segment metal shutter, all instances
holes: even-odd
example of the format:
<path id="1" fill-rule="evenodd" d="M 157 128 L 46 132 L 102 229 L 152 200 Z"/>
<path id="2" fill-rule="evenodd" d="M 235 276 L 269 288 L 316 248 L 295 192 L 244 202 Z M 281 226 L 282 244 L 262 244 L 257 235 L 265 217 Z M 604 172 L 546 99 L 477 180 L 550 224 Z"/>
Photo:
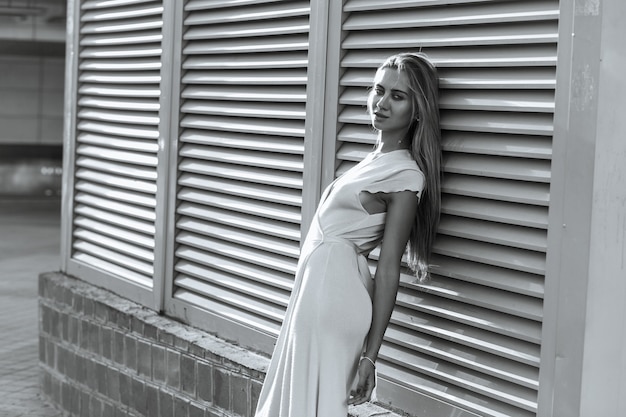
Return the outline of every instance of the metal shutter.
<path id="1" fill-rule="evenodd" d="M 155 220 L 159 110 L 163 2 L 140 0 L 95 0 L 81 2 L 80 15 L 76 109 L 72 250 L 71 260 L 145 288 L 151 288 L 154 272 Z"/>
<path id="2" fill-rule="evenodd" d="M 445 408 L 463 416 L 461 409 L 483 416 L 527 416 L 536 415 L 541 332 L 554 102 L 558 1 L 442 1 L 406 0 L 402 1 L 348 0 L 344 6 L 342 75 L 339 88 L 340 107 L 337 161 L 338 176 L 371 150 L 375 139 L 370 130 L 365 109 L 366 95 L 376 66 L 391 53 L 407 50 L 423 50 L 438 64 L 441 80 L 441 109 L 445 165 L 443 212 L 439 236 L 435 249 L 433 279 L 426 285 L 418 285 L 410 275 L 403 275 L 396 308 L 381 352 L 379 398 L 415 415 L 432 415 Z"/>
<path id="3" fill-rule="evenodd" d="M 194 0 L 186 2 L 183 26 L 181 103 L 178 178 L 173 314 L 182 315 L 175 302 L 198 307 L 261 335 L 267 335 L 266 344 L 271 344 L 277 335 L 288 301 L 299 252 L 301 214 L 309 15 L 309 1 L 254 1 Z M 251 344 L 261 343 L 253 338 Z"/>

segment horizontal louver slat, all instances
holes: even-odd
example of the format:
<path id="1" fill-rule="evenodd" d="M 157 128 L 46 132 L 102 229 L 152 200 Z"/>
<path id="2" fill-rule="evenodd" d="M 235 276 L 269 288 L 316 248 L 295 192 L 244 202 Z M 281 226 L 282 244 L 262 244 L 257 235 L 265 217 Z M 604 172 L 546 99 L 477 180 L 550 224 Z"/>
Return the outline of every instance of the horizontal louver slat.
<path id="1" fill-rule="evenodd" d="M 439 81 L 442 92 L 451 89 L 479 90 L 506 89 L 512 91 L 523 89 L 550 90 L 555 89 L 555 75 L 554 68 L 543 67 L 510 68 L 502 67 L 500 68 L 439 68 Z M 341 86 L 368 86 L 372 79 L 372 68 L 351 68 L 349 72 L 345 74 L 341 81 Z"/>
<path id="2" fill-rule="evenodd" d="M 295 51 L 283 52 L 280 56 L 261 53 L 229 55 L 227 61 L 214 61 L 206 60 L 204 56 L 189 55 L 182 65 L 183 69 L 204 70 L 213 70 L 199 76 L 205 80 L 209 78 L 217 84 L 226 83 L 234 78 L 250 83 L 252 79 L 264 80 L 266 84 L 269 79 L 277 79 L 277 74 L 282 78 L 286 78 L 287 83 L 297 88 L 298 81 L 307 78 L 302 69 L 307 65 L 307 51 Z M 199 78 L 194 74 L 184 75 L 186 80 Z M 294 73 L 281 70 L 286 68 L 293 69 Z M 262 69 L 269 70 L 256 74 Z M 274 87 L 280 88 L 280 84 Z M 233 74 L 233 70 L 238 71 Z M 217 74 L 221 74 L 222 78 Z"/>
<path id="3" fill-rule="evenodd" d="M 501 357 L 478 350 L 451 344 L 435 337 L 429 337 L 395 326 L 391 326 L 386 333 L 385 337 L 388 342 L 419 352 L 429 356 L 439 358 L 449 363 L 453 363 L 489 375 L 530 388 L 537 388 L 538 370 L 534 367 L 512 362 Z"/>
<path id="4" fill-rule="evenodd" d="M 282 272 L 294 274 L 295 270 L 295 265 L 292 259 L 285 257 L 280 257 L 262 249 L 256 249 L 249 246 L 241 246 L 236 242 L 232 242 L 215 239 L 211 239 L 194 233 L 184 232 L 179 232 L 177 238 L 177 242 L 182 245 L 199 249 L 208 252 L 219 254 L 234 259 L 238 259 Z"/>
<path id="5" fill-rule="evenodd" d="M 487 48 L 481 48 L 477 46 L 468 46 L 461 48 L 448 48 L 442 47 L 428 48 L 428 55 L 438 68 L 493 68 L 532 67 L 554 67 L 556 63 L 555 46 L 548 44 L 539 44 L 535 46 L 528 46 L 524 44 L 518 44 L 512 49 L 509 44 L 506 48 L 491 47 Z M 343 67 L 368 68 L 375 69 L 382 61 L 388 57 L 391 48 L 398 50 L 397 46 L 392 45 L 387 48 L 374 49 L 364 52 L 357 50 L 348 49 L 341 63 Z M 419 49 L 419 42 L 415 40 L 412 49 Z"/>
<path id="6" fill-rule="evenodd" d="M 182 92 L 181 96 L 186 99 L 209 100 L 255 101 L 270 100 L 273 102 L 300 102 L 304 103 L 306 99 L 305 88 L 298 88 L 275 86 L 259 86 L 249 87 L 239 86 L 227 87 L 216 85 L 209 91 L 195 87 L 186 89 Z"/>
<path id="7" fill-rule="evenodd" d="M 182 201 L 219 208 L 235 212 L 248 214 L 270 219 L 284 221 L 298 224 L 301 220 L 300 212 L 296 207 L 292 207 L 261 201 L 257 201 L 225 194 L 209 194 L 204 192 L 186 188 L 182 188 L 177 197 Z"/>
<path id="8" fill-rule="evenodd" d="M 389 358 L 401 358 L 397 361 L 381 362 L 379 368 L 382 373 L 386 371 L 386 375 L 390 375 L 389 380 L 410 386 L 440 400 L 452 402 L 481 416 L 498 417 L 521 416 L 532 416 L 532 410 L 536 408 L 536 398 L 527 399 L 516 393 L 505 395 L 501 395 L 508 390 L 502 387 L 508 384 L 502 384 L 498 386 L 491 384 L 486 386 L 479 383 L 465 380 L 466 375 L 456 375 L 450 367 L 433 368 L 431 363 L 426 360 L 418 362 L 418 358 L 414 359 L 416 363 L 408 365 L 400 361 L 407 359 L 403 352 L 386 346 L 381 352 L 381 356 L 389 355 Z M 418 403 L 414 403 L 414 409 L 418 407 Z M 517 391 L 522 391 L 518 387 Z"/>
<path id="9" fill-rule="evenodd" d="M 423 392 L 430 397 L 448 404 L 454 404 L 463 409 L 468 410 L 474 414 L 487 417 L 508 417 L 512 416 L 521 417 L 528 417 L 536 415 L 533 412 L 524 410 L 514 406 L 503 403 L 494 402 L 492 398 L 475 393 L 470 390 L 457 387 L 448 383 L 444 383 L 437 379 L 429 376 L 423 375 L 418 372 L 405 370 L 403 366 L 390 363 L 380 363 L 379 369 L 381 373 L 391 376 L 383 378 L 394 386 L 409 386 L 411 389 Z M 419 400 L 413 400 L 412 409 L 420 409 Z"/>
<path id="10" fill-rule="evenodd" d="M 271 320 L 278 321 L 282 320 L 283 315 L 281 309 L 277 309 L 270 303 L 278 300 L 273 300 L 265 294 L 259 293 L 259 300 L 238 292 L 246 290 L 244 287 L 238 287 L 236 281 L 229 277 L 224 280 L 229 286 L 225 288 L 215 285 L 211 282 L 203 282 L 195 277 L 188 277 L 181 272 L 176 281 L 176 285 L 184 289 L 207 298 L 212 298 L 236 308 L 263 316 Z M 214 273 L 211 275 L 213 279 L 218 275 Z"/>
<path id="11" fill-rule="evenodd" d="M 494 200 L 528 204 L 547 207 L 549 202 L 549 184 L 520 181 L 516 181 L 494 178 L 459 175 L 453 173 L 449 173 L 444 176 L 442 188 L 445 193 L 490 199 Z"/>
<path id="12" fill-rule="evenodd" d="M 274 119 L 303 119 L 305 114 L 303 108 L 298 108 L 290 104 L 282 105 L 273 103 L 268 105 L 261 106 L 257 103 L 248 104 L 229 101 L 221 101 L 212 102 L 207 100 L 201 101 L 187 100 L 182 107 L 182 111 L 191 114 L 206 114 L 226 116 L 235 116 L 245 114 L 251 117 Z"/>
<path id="13" fill-rule="evenodd" d="M 504 246 L 448 236 L 441 234 L 437 240 L 433 249 L 436 253 L 458 258 L 525 272 L 540 274 L 544 273 L 545 269 L 545 254 L 532 251 L 512 248 Z"/>
<path id="14" fill-rule="evenodd" d="M 124 247 L 121 253 L 117 249 L 114 242 L 110 242 L 112 246 L 103 245 L 91 236 L 87 236 L 91 240 L 87 241 L 82 241 L 77 233 L 76 239 L 73 245 L 78 254 L 83 253 L 100 258 L 105 262 L 115 265 L 119 268 L 124 269 L 124 268 L 136 273 L 141 274 L 150 278 L 154 271 L 150 263 L 139 260 L 134 256 L 124 253 Z M 112 247 L 114 250 L 109 249 Z"/>
<path id="15" fill-rule="evenodd" d="M 253 216 L 245 215 L 222 209 L 218 209 L 207 206 L 198 206 L 183 202 L 179 206 L 177 210 L 179 214 L 206 220 L 210 220 L 242 229 L 250 230 L 291 240 L 298 242 L 300 241 L 300 232 L 298 226 L 285 222 L 273 221 L 267 218 L 261 220 Z"/>
<path id="16" fill-rule="evenodd" d="M 176 268 L 190 275 L 202 275 L 202 279 L 207 279 L 206 269 L 218 271 L 250 281 L 254 281 L 263 285 L 276 288 L 279 293 L 287 294 L 293 287 L 293 281 L 288 274 L 281 273 L 277 271 L 262 267 L 261 265 L 249 263 L 244 263 L 237 259 L 231 259 L 221 255 L 208 252 L 189 247 L 178 249 L 176 255 L 181 259 Z"/>
<path id="17" fill-rule="evenodd" d="M 229 163 L 216 162 L 212 163 L 204 161 L 186 161 L 180 165 L 181 171 L 214 176 L 269 185 L 297 189 L 302 187 L 301 179 L 299 175 L 288 175 L 288 173 L 281 175 L 274 170 L 270 170 L 256 167 L 243 168 L 233 167 Z"/>
<path id="18" fill-rule="evenodd" d="M 478 263 L 473 263 L 471 259 L 465 260 L 460 257 L 446 256 L 434 254 L 431 270 L 437 274 L 456 278 L 462 280 L 482 284 L 487 286 L 541 298 L 544 290 L 542 276 L 538 274 L 534 274 L 521 271 L 510 270 L 494 265 L 489 265 Z"/>
<path id="19" fill-rule="evenodd" d="M 114 201 L 96 196 L 92 194 L 82 193 L 77 193 L 75 196 L 75 201 L 83 204 L 101 209 L 108 210 L 120 214 L 126 214 L 131 217 L 149 221 L 154 221 L 155 219 L 154 211 L 150 208 L 144 208 L 139 206 L 135 206 L 119 201 Z"/>
<path id="20" fill-rule="evenodd" d="M 545 230 L 536 229 L 478 220 L 470 220 L 455 216 L 443 216 L 440 223 L 439 234 L 453 236 L 512 247 L 545 252 L 547 244 L 546 239 Z"/>
<path id="21" fill-rule="evenodd" d="M 218 274 L 213 271 L 209 272 L 207 268 L 191 263 L 186 263 L 182 262 L 177 267 L 177 271 L 189 277 L 180 279 L 187 281 L 189 288 L 196 284 L 196 280 L 206 281 L 249 296 L 261 300 L 266 300 L 286 308 L 289 298 L 288 293 L 277 293 L 274 288 L 268 288 L 246 278 L 242 278 L 228 274 Z M 283 310 L 269 307 L 271 313 L 266 315 L 278 321 L 282 320 Z"/>
<path id="22" fill-rule="evenodd" d="M 150 110 L 157 111 L 159 110 L 159 105 L 150 100 L 137 100 L 119 99 L 115 100 L 111 99 L 105 99 L 90 97 L 79 99 L 79 104 L 85 107 L 88 107 L 104 109 L 112 109 L 125 111 L 126 116 L 129 112 L 141 110 L 142 111 Z M 155 124 L 159 122 L 155 115 L 155 119 L 151 124 Z M 138 118 L 142 116 L 142 113 L 137 113 Z"/>
<path id="23" fill-rule="evenodd" d="M 387 16 L 397 16 L 397 19 L 410 21 L 413 25 L 443 26 L 444 23 L 450 24 L 474 24 L 497 23 L 504 21 L 514 21 L 553 20 L 558 17 L 558 11 L 548 2 L 539 0 L 519 2 L 485 2 L 480 0 L 389 0 L 383 5 L 373 0 L 347 0 L 343 9 L 348 12 L 364 12 L 371 11 L 378 14 L 382 11 L 390 12 Z M 414 19 L 407 19 L 404 9 L 418 8 L 419 14 L 414 15 Z M 371 21 L 366 13 L 353 15 L 355 21 Z M 389 19 L 381 29 L 393 27 L 395 19 Z M 446 5 L 445 8 L 429 7 Z"/>
<path id="24" fill-rule="evenodd" d="M 268 64 L 279 69 L 271 70 L 264 70 L 260 69 L 248 70 L 243 69 L 235 70 L 229 67 L 233 64 L 229 56 L 228 61 L 223 64 L 218 66 L 216 70 L 210 68 L 206 70 L 189 65 L 186 68 L 192 70 L 198 70 L 183 75 L 183 81 L 187 84 L 207 85 L 206 84 L 226 85 L 237 84 L 232 87 L 236 92 L 238 85 L 242 85 L 258 87 L 273 85 L 278 84 L 284 86 L 291 86 L 302 88 L 302 84 L 306 82 L 306 72 L 300 68 L 286 69 L 281 69 L 281 67 L 286 66 L 282 60 L 278 61 L 269 61 Z M 219 65 L 214 62 L 213 65 Z"/>
<path id="25" fill-rule="evenodd" d="M 158 139 L 158 131 L 153 128 L 149 128 L 141 126 L 137 126 L 121 124 L 107 123 L 88 121 L 82 121 L 78 124 L 78 128 L 83 132 L 87 132 L 99 134 L 110 134 L 110 135 L 142 139 Z"/>
<path id="26" fill-rule="evenodd" d="M 207 149 L 203 146 L 189 145 L 184 145 L 180 151 L 181 155 L 191 158 L 237 165 L 239 168 L 243 166 L 249 166 L 257 168 L 263 168 L 288 171 L 287 176 L 293 171 L 298 172 L 303 172 L 303 164 L 300 158 L 297 156 L 286 154 L 275 154 L 270 158 L 265 154 L 230 148 L 224 149 Z M 301 182 L 297 183 L 301 186 Z"/>
<path id="27" fill-rule="evenodd" d="M 496 355 L 518 362 L 536 366 L 539 366 L 539 349 L 535 344 L 513 338 L 503 337 L 492 332 L 461 323 L 457 323 L 437 316 L 416 315 L 412 310 L 400 307 L 396 307 L 391 319 L 391 324 L 413 331 L 441 338 L 452 342 Z"/>
<path id="28" fill-rule="evenodd" d="M 152 251 L 139 248 L 135 245 L 125 243 L 126 239 L 110 238 L 107 230 L 96 233 L 89 230 L 77 229 L 75 232 L 75 237 L 110 250 L 127 257 L 128 258 L 135 258 L 139 261 L 144 261 L 150 263 L 154 260 Z M 152 270 L 151 266 L 145 265 L 135 266 L 138 271 L 146 271 L 150 273 Z M 133 263 L 139 265 L 138 261 Z"/>
<path id="29" fill-rule="evenodd" d="M 121 87 L 115 86 L 104 86 L 95 84 L 83 83 L 79 88 L 79 93 L 88 96 L 115 97 L 150 97 L 155 98 L 159 97 L 159 91 L 149 86 L 125 86 Z"/>
<path id="30" fill-rule="evenodd" d="M 449 385 L 454 385 L 467 390 L 475 394 L 487 396 L 496 400 L 531 411 L 536 407 L 536 391 L 505 381 L 499 381 L 494 383 L 494 379 L 485 379 L 480 373 L 469 370 L 459 371 L 455 364 L 451 365 L 441 360 L 434 361 L 427 356 L 412 354 L 391 345 L 387 345 L 382 351 L 380 357 L 407 368 L 416 373 L 438 379 Z"/>
<path id="31" fill-rule="evenodd" d="M 267 251 L 285 256 L 297 258 L 299 251 L 298 245 L 265 235 L 252 235 L 231 227 L 204 222 L 193 219 L 182 218 L 177 223 L 179 230 L 186 230 L 192 233 L 199 231 L 202 236 L 218 239 L 227 236 L 229 241 L 254 248 L 263 248 Z"/>
<path id="32" fill-rule="evenodd" d="M 461 196 L 457 195 L 448 194 L 443 196 L 442 201 L 442 213 L 464 217 L 518 225 L 523 226 L 547 229 L 548 219 L 548 211 L 546 207 L 513 203 Z"/>
<path id="33" fill-rule="evenodd" d="M 289 137 L 265 135 L 261 142 L 257 136 L 244 134 L 240 132 L 235 133 L 223 131 L 198 130 L 188 129 L 181 134 L 180 141 L 186 143 L 193 143 L 222 148 L 238 149 L 270 152 L 278 154 L 295 154 L 302 155 L 304 152 L 304 147 L 302 142 Z"/>
<path id="34" fill-rule="evenodd" d="M 177 292 L 177 299 L 189 305 L 202 306 L 202 308 L 212 312 L 219 311 L 220 316 L 233 321 L 242 325 L 251 327 L 259 330 L 265 333 L 277 336 L 280 328 L 280 325 L 273 321 L 265 320 L 261 317 L 250 312 L 246 309 L 235 308 L 224 302 L 217 302 L 213 299 L 207 297 L 203 294 L 198 295 L 195 291 L 193 292 L 181 287 Z M 239 304 L 246 304 L 247 301 L 244 301 Z M 228 292 L 223 295 L 228 295 Z"/>
<path id="35" fill-rule="evenodd" d="M 82 205 L 78 205 L 75 209 L 75 213 L 90 219 L 98 224 L 102 223 L 119 227 L 123 227 L 129 230 L 135 231 L 152 236 L 155 234 L 155 227 L 153 223 L 130 218 L 125 216 L 118 215 L 110 212 L 93 207 Z"/>
<path id="36" fill-rule="evenodd" d="M 223 179 L 215 178 L 200 178 L 197 176 L 189 174 L 183 174 L 178 182 L 183 186 L 186 186 L 217 193 L 225 191 L 229 194 L 242 197 L 247 197 L 251 199 L 286 205 L 301 206 L 301 200 L 300 196 L 297 192 L 290 190 L 283 190 L 269 186 L 249 185 L 245 183 Z"/>
<path id="37" fill-rule="evenodd" d="M 534 159 L 550 159 L 552 154 L 550 137 L 546 136 L 524 136 L 520 135 L 512 136 L 507 134 L 446 131 L 443 136 L 442 141 L 444 151 L 474 154 L 506 156 L 509 157 L 520 157 Z"/>
<path id="38" fill-rule="evenodd" d="M 219 130 L 230 132 L 240 132 L 246 134 L 275 135 L 279 135 L 291 137 L 304 135 L 304 128 L 302 122 L 286 120 L 279 124 L 274 120 L 257 119 L 240 117 L 203 116 L 190 115 L 183 118 L 180 125 L 184 128 Z"/>
<path id="39" fill-rule="evenodd" d="M 110 175 L 88 170 L 80 169 L 76 171 L 76 177 L 84 180 L 96 183 L 103 184 L 114 187 L 121 188 L 131 191 L 136 191 L 146 193 L 152 193 L 156 192 L 156 187 L 153 183 L 131 179 L 125 179 L 114 175 Z"/>
<path id="40" fill-rule="evenodd" d="M 397 305 L 409 308 L 420 313 L 444 318 L 453 322 L 462 323 L 476 328 L 530 342 L 540 342 L 540 326 L 535 322 L 510 315 L 506 315 L 492 310 L 480 308 L 438 297 L 433 297 L 428 294 L 417 293 L 403 287 L 399 292 L 397 298 Z"/>
<path id="41" fill-rule="evenodd" d="M 504 291 L 485 286 L 481 286 L 466 282 L 451 279 L 438 275 L 436 280 L 432 280 L 428 285 L 419 285 L 410 281 L 408 282 L 403 279 L 401 285 L 408 288 L 414 288 L 416 287 L 420 290 L 425 290 L 437 296 L 450 299 L 469 304 L 487 308 L 492 310 L 509 314 L 533 320 L 541 321 L 542 317 L 542 299 L 533 297 L 522 297 L 520 293 Z"/>
<path id="42" fill-rule="evenodd" d="M 145 273 L 139 273 L 135 272 L 127 265 L 116 260 L 117 256 L 114 252 L 103 251 L 100 247 L 88 247 L 84 245 L 77 245 L 78 250 L 74 257 L 74 259 L 92 267 L 96 268 L 108 274 L 123 278 L 129 281 L 143 286 L 148 288 L 152 288 L 152 279 L 147 277 Z M 90 252 L 96 253 L 94 257 Z"/>

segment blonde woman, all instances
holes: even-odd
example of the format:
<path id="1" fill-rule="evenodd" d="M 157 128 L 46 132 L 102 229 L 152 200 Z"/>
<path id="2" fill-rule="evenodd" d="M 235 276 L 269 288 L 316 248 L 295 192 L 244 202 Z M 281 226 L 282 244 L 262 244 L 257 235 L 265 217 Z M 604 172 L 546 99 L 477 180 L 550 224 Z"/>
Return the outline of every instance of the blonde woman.
<path id="1" fill-rule="evenodd" d="M 375 384 L 376 361 L 395 303 L 400 277 L 401 259 L 408 250 L 409 265 L 421 280 L 426 277 L 431 250 L 439 221 L 440 201 L 441 161 L 438 97 L 438 79 L 435 67 L 423 54 L 403 53 L 389 57 L 378 69 L 367 103 L 372 125 L 378 134 L 376 148 L 358 164 L 330 184 L 323 194 L 302 249 L 290 302 L 259 399 L 256 417 L 346 417 L 349 404 L 360 404 L 370 400 Z M 375 275 L 371 276 L 366 259 L 370 251 L 380 244 L 381 249 Z"/>

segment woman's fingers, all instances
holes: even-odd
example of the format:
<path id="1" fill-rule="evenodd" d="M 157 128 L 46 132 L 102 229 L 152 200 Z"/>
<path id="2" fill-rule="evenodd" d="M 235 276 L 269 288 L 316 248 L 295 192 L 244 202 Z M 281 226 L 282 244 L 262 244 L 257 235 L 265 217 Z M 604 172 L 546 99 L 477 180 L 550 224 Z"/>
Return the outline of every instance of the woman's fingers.
<path id="1" fill-rule="evenodd" d="M 366 378 L 360 377 L 357 385 L 355 390 L 351 391 L 351 398 L 349 398 L 348 403 L 350 405 L 358 405 L 368 401 L 364 394 L 368 391 L 366 386 L 367 382 Z"/>
<path id="2" fill-rule="evenodd" d="M 374 387 L 374 384 L 368 384 L 366 389 L 364 393 L 363 394 L 364 402 L 369 401 L 371 398 Z"/>
<path id="3" fill-rule="evenodd" d="M 356 405 L 356 402 L 360 400 L 362 397 L 361 391 L 362 390 L 359 389 L 351 391 L 350 396 L 350 397 L 348 400 L 348 404 L 351 405 Z"/>
<path id="4" fill-rule="evenodd" d="M 364 403 L 368 401 L 369 400 L 362 395 L 364 394 L 358 394 L 349 399 L 348 404 L 351 405 L 359 405 Z"/>
<path id="5" fill-rule="evenodd" d="M 369 401 L 371 398 L 372 393 L 374 388 L 375 382 L 373 375 L 367 374 L 369 375 L 361 376 L 359 379 L 356 390 L 351 391 L 351 398 L 349 398 L 348 403 L 350 405 L 359 405 Z"/>

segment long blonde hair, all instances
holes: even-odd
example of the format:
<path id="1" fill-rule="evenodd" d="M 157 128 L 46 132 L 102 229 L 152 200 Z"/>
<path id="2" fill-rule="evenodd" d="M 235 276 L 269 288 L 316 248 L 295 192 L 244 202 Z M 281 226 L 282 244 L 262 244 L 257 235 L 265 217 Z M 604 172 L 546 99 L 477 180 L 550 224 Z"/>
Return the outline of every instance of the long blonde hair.
<path id="1" fill-rule="evenodd" d="M 412 122 L 406 138 L 411 140 L 410 153 L 427 180 L 419 201 L 416 218 L 411 231 L 408 244 L 408 264 L 420 280 L 428 278 L 428 268 L 440 218 L 442 167 L 440 121 L 439 108 L 439 79 L 434 65 L 423 53 L 410 53 L 406 52 L 388 57 L 378 69 L 389 68 L 395 69 L 406 74 L 412 94 L 412 105 L 413 109 Z"/>

